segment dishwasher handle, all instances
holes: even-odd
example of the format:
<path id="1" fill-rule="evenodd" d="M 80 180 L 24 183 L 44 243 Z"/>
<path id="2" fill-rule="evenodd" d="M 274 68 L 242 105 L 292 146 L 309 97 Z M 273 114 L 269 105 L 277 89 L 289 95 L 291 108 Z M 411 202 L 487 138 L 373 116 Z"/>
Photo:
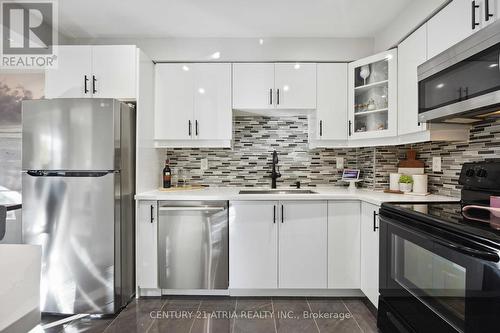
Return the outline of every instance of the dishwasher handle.
<path id="1" fill-rule="evenodd" d="M 226 209 L 226 207 L 215 206 L 211 207 L 197 206 L 164 206 L 159 208 L 160 211 L 222 211 Z"/>

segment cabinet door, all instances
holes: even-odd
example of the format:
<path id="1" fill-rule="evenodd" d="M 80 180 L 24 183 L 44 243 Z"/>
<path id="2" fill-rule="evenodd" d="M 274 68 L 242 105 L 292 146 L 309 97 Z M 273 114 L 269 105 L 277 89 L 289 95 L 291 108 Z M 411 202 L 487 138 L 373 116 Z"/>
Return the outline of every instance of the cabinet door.
<path id="1" fill-rule="evenodd" d="M 361 238 L 360 231 L 360 205 L 359 201 L 346 202 L 338 201 L 330 201 L 328 204 L 328 288 L 339 289 L 360 289 L 360 249 Z"/>
<path id="2" fill-rule="evenodd" d="M 231 140 L 232 136 L 232 119 L 231 96 L 231 64 L 214 63 L 208 64 L 194 64 L 195 73 L 194 100 L 194 134 L 197 139 L 204 140 Z"/>
<path id="3" fill-rule="evenodd" d="M 91 71 L 91 46 L 57 46 L 58 53 L 57 64 L 57 68 L 47 70 L 45 76 L 45 98 L 78 98 L 91 97 Z"/>
<path id="4" fill-rule="evenodd" d="M 194 103 L 194 98 L 193 94 L 194 86 L 194 71 L 191 64 L 184 64 L 172 63 L 170 64 L 156 64 L 155 70 L 155 140 L 189 140 L 193 137 L 194 131 L 193 117 Z"/>
<path id="5" fill-rule="evenodd" d="M 379 206 L 363 202 L 361 206 L 361 290 L 367 297 L 375 307 L 378 307 L 379 285 L 379 231 L 378 227 L 379 225 L 378 216 Z"/>
<path id="6" fill-rule="evenodd" d="M 472 0 L 454 0 L 433 17 L 427 22 L 428 32 L 428 57 L 429 59 L 444 51 L 453 45 L 464 39 L 479 29 L 479 25 L 472 29 Z M 478 7 L 476 10 L 476 21 L 480 23 L 481 14 Z"/>
<path id="7" fill-rule="evenodd" d="M 278 288 L 278 278 L 277 273 L 278 265 L 277 260 L 278 226 L 277 216 L 278 202 L 270 201 L 235 201 L 230 203 L 229 238 L 229 281 L 230 288 L 253 289 Z"/>
<path id="8" fill-rule="evenodd" d="M 282 201 L 280 205 L 279 234 L 279 288 L 327 288 L 327 201 Z"/>
<path id="9" fill-rule="evenodd" d="M 317 66 L 317 121 L 316 139 L 321 140 L 343 140 L 347 139 L 347 83 L 348 63 L 319 63 Z"/>
<path id="10" fill-rule="evenodd" d="M 500 8 L 500 0 L 475 0 L 480 5 L 479 10 L 481 17 L 481 28 L 483 28 L 494 22 L 500 18 L 499 10 Z"/>
<path id="11" fill-rule="evenodd" d="M 276 107 L 279 109 L 316 109 L 316 64 L 306 63 L 276 63 L 275 68 Z"/>
<path id="12" fill-rule="evenodd" d="M 136 228 L 136 268 L 137 286 L 140 288 L 158 288 L 158 277 L 157 242 L 157 201 L 138 201 Z"/>
<path id="13" fill-rule="evenodd" d="M 137 54 L 135 46 L 127 45 L 116 46 L 115 45 L 107 46 L 92 46 L 92 80 L 91 84 L 93 91 L 93 97 L 105 98 L 128 99 L 136 99 L 137 82 L 136 80 L 137 72 Z"/>
<path id="14" fill-rule="evenodd" d="M 395 136 L 397 135 L 397 50 L 393 49 L 350 63 L 349 67 L 349 139 L 366 139 Z"/>
<path id="15" fill-rule="evenodd" d="M 398 133 L 400 135 L 418 132 L 426 129 L 425 124 L 420 124 L 418 120 L 418 84 L 417 67 L 427 60 L 427 36 L 426 25 L 423 25 L 402 42 L 398 45 Z"/>
<path id="16" fill-rule="evenodd" d="M 274 88 L 274 63 L 240 63 L 238 64 L 233 64 L 233 109 L 274 109 L 275 105 Z"/>

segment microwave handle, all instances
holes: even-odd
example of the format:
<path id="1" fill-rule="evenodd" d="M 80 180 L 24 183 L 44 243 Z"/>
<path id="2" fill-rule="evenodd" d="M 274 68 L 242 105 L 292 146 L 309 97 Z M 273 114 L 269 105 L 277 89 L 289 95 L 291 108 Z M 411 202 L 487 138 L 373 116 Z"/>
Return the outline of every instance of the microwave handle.
<path id="1" fill-rule="evenodd" d="M 450 242 L 434 236 L 432 240 L 441 245 L 448 248 L 453 250 L 470 256 L 488 261 L 495 262 L 499 262 L 500 258 L 499 258 L 498 254 L 474 249 L 458 244 Z"/>

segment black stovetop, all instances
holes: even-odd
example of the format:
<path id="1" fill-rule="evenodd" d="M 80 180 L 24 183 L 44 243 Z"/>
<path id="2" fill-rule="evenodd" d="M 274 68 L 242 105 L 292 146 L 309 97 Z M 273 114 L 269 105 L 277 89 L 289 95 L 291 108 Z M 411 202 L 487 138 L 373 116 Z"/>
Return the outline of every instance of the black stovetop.
<path id="1" fill-rule="evenodd" d="M 462 205 L 458 203 L 388 203 L 381 206 L 387 210 L 410 219 L 414 222 L 427 224 L 453 232 L 456 232 L 462 235 L 469 235 L 475 238 L 488 240 L 500 246 L 500 225 L 492 223 L 482 222 L 465 217 L 462 212 Z M 490 221 L 490 213 L 483 210 L 472 210 L 468 213 L 472 217 Z"/>

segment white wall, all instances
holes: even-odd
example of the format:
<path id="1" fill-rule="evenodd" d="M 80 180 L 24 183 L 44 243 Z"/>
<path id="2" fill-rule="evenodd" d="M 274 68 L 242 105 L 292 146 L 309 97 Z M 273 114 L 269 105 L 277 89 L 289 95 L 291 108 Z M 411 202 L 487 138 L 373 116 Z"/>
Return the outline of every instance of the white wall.
<path id="1" fill-rule="evenodd" d="M 264 39 L 262 46 L 257 38 L 118 38 L 112 39 L 75 39 L 70 42 L 76 44 L 135 44 L 155 61 L 208 61 L 213 53 L 220 52 L 220 57 L 217 61 L 351 61 L 373 54 L 373 38 L 365 38 L 350 39 L 344 38 L 282 38 Z"/>
<path id="2" fill-rule="evenodd" d="M 452 0 L 419 0 L 417 1 L 412 1 L 390 24 L 380 31 L 375 34 L 374 45 L 374 52 L 378 52 L 386 50 L 395 46 L 409 34 L 434 14 Z"/>

